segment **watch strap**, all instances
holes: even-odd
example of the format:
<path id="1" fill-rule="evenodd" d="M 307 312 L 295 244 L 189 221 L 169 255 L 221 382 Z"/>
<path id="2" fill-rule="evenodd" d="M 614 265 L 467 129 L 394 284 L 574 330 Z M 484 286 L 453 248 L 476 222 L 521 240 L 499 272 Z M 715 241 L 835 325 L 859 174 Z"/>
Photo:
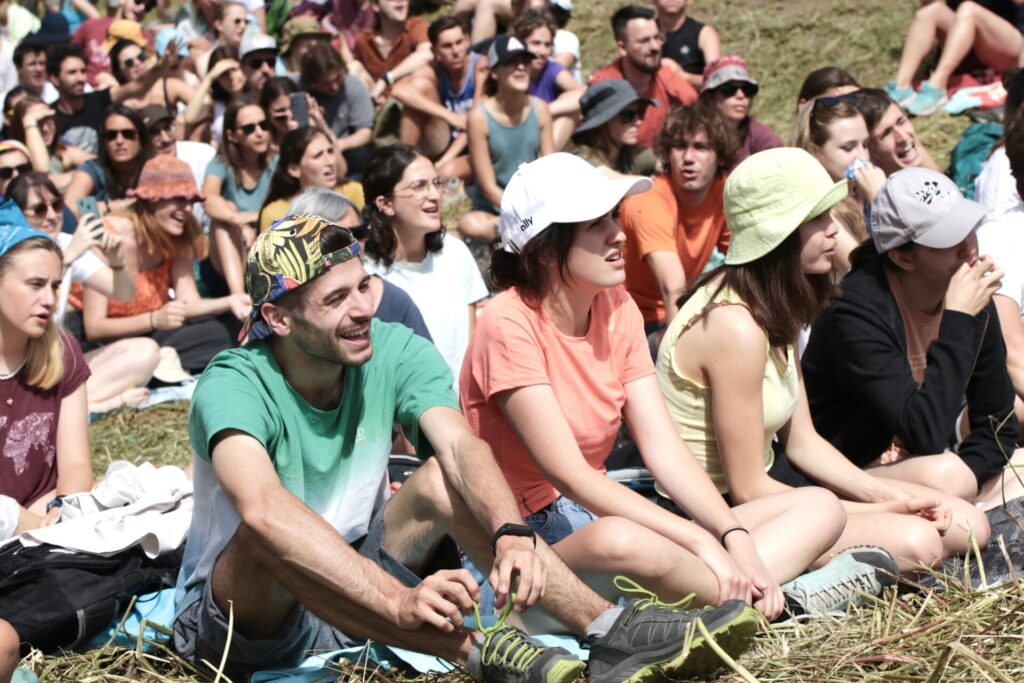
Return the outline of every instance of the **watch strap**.
<path id="1" fill-rule="evenodd" d="M 492 552 L 496 552 L 496 544 L 499 539 L 504 536 L 512 536 L 527 537 L 532 539 L 535 549 L 537 544 L 535 531 L 530 527 L 524 524 L 506 523 L 497 529 L 492 537 L 491 546 Z"/>

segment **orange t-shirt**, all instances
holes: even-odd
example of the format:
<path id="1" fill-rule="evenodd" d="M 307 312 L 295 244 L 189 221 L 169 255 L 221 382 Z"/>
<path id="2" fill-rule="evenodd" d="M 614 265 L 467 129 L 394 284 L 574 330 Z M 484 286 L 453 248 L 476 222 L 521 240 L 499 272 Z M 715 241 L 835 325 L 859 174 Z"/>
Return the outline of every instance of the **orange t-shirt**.
<path id="1" fill-rule="evenodd" d="M 406 21 L 402 32 L 392 46 L 391 50 L 386 58 L 382 57 L 373 40 L 376 33 L 376 28 L 372 27 L 365 29 L 356 37 L 353 55 L 366 69 L 375 80 L 381 78 L 385 72 L 392 70 L 407 57 L 415 51 L 419 44 L 429 41 L 428 34 L 428 23 L 420 17 L 410 17 Z"/>
<path id="2" fill-rule="evenodd" d="M 655 75 L 646 91 L 636 93 L 640 97 L 652 98 L 657 101 L 656 105 L 647 108 L 638 130 L 638 141 L 640 145 L 653 148 L 655 138 L 670 108 L 680 105 L 687 105 L 697 100 L 698 95 L 695 89 L 686 81 L 684 77 L 669 67 L 662 66 Z M 625 79 L 620 59 L 595 71 L 588 81 L 588 85 L 609 79 Z"/>
<path id="3" fill-rule="evenodd" d="M 170 301 L 171 275 L 172 258 L 167 258 L 152 270 L 134 273 L 135 297 L 129 301 L 119 301 L 108 298 L 107 316 L 113 318 L 127 317 L 158 310 Z M 69 296 L 70 305 L 81 311 L 83 291 L 80 284 L 74 283 Z"/>
<path id="4" fill-rule="evenodd" d="M 703 202 L 695 207 L 685 206 L 678 202 L 668 174 L 655 177 L 652 190 L 627 198 L 622 204 L 620 221 L 627 237 L 625 257 L 626 287 L 639 307 L 645 322 L 662 321 L 666 318 L 660 287 L 644 257 L 655 251 L 673 251 L 678 254 L 688 282 L 700 274 L 709 261 L 715 247 L 724 255 L 728 248 L 730 235 L 726 222 L 723 203 L 724 177 L 716 178 Z"/>
<path id="5" fill-rule="evenodd" d="M 558 330 L 541 310 L 529 307 L 515 291 L 504 291 L 490 301 L 481 315 L 465 356 L 459 381 L 461 407 L 473 431 L 489 445 L 525 516 L 553 502 L 560 494 L 541 471 L 498 406 L 494 396 L 500 392 L 542 384 L 550 385 L 588 465 L 604 472 L 604 462 L 614 444 L 620 424 L 627 383 L 655 373 L 639 312 L 623 288 L 600 291 L 591 307 L 590 327 L 585 337 L 569 337 Z"/>

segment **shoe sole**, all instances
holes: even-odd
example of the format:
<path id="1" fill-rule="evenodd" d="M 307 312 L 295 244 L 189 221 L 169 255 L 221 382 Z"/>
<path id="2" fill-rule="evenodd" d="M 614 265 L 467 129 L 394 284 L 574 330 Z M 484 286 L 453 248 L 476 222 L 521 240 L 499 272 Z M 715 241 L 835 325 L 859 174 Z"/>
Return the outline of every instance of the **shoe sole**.
<path id="1" fill-rule="evenodd" d="M 645 653 L 625 660 L 599 678 L 591 679 L 589 683 L 643 683 L 683 677 L 706 675 L 714 672 L 723 665 L 723 661 L 707 642 L 699 630 L 695 630 L 687 656 L 683 655 L 681 642 L 671 658 L 663 659 L 661 653 Z M 742 653 L 758 630 L 758 616 L 756 610 L 744 604 L 743 608 L 733 617 L 714 627 L 705 623 L 709 633 L 722 650 L 734 658 Z"/>
<path id="2" fill-rule="evenodd" d="M 949 102 L 948 98 L 945 98 L 938 101 L 934 106 L 918 111 L 909 111 L 907 112 L 916 117 L 930 116 L 936 113 L 944 107 Z"/>

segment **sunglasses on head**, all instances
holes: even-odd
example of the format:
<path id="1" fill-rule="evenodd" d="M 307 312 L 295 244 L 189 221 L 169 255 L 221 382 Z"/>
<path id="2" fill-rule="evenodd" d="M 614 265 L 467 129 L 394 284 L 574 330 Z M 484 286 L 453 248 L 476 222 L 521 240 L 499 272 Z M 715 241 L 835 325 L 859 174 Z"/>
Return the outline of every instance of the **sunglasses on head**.
<path id="1" fill-rule="evenodd" d="M 273 69 L 276 64 L 276 56 L 270 55 L 271 56 L 247 58 L 245 62 L 251 70 L 256 70 L 265 65 Z"/>
<path id="2" fill-rule="evenodd" d="M 104 137 L 107 142 L 114 142 L 119 136 L 123 137 L 126 141 L 135 141 L 138 137 L 138 132 L 134 129 L 117 129 L 113 130 L 108 130 L 104 132 Z"/>
<path id="3" fill-rule="evenodd" d="M 742 91 L 748 99 L 753 97 L 759 92 L 759 86 L 753 83 L 736 81 L 727 83 L 717 88 L 716 92 L 720 93 L 727 98 L 735 96 L 737 92 Z"/>
<path id="4" fill-rule="evenodd" d="M 141 51 L 137 57 L 128 58 L 123 61 L 123 68 L 130 69 L 134 67 L 136 63 L 144 63 L 147 58 L 145 51 Z"/>
<path id="5" fill-rule="evenodd" d="M 33 170 L 31 163 L 20 164 L 20 165 L 4 167 L 0 167 L 0 179 L 4 180 L 8 180 L 16 175 L 26 174 Z"/>
<path id="6" fill-rule="evenodd" d="M 257 127 L 263 131 L 269 131 L 269 125 L 266 119 L 265 119 L 258 122 L 241 125 L 236 128 L 247 136 L 251 135 L 256 131 Z"/>
<path id="7" fill-rule="evenodd" d="M 47 214 L 48 209 L 52 209 L 58 215 L 62 214 L 65 206 L 63 199 L 58 198 L 49 203 L 45 202 L 40 202 L 26 207 L 23 211 L 26 216 L 38 219 L 44 218 Z"/>
<path id="8" fill-rule="evenodd" d="M 842 102 L 853 102 L 856 98 L 856 91 L 842 95 L 834 96 L 826 96 L 815 98 L 813 107 L 815 108 L 819 106 L 829 107 L 834 106 Z"/>

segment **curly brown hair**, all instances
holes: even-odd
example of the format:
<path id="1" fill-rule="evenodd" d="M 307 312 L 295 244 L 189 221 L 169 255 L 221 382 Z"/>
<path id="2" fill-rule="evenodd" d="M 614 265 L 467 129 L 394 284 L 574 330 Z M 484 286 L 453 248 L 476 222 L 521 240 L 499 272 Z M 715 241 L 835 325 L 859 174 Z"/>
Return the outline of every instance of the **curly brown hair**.
<path id="1" fill-rule="evenodd" d="M 717 107 L 703 102 L 697 102 L 692 105 L 675 107 L 668 114 L 656 137 L 654 151 L 663 164 L 667 166 L 667 159 L 672 147 L 687 137 L 691 137 L 699 133 L 704 133 L 716 154 L 719 175 L 723 175 L 734 163 L 740 144 L 735 129 Z"/>
<path id="2" fill-rule="evenodd" d="M 524 41 L 537 29 L 541 27 L 547 27 L 550 31 L 553 37 L 557 30 L 557 25 L 554 18 L 547 10 L 534 8 L 524 10 L 512 23 L 511 30 L 512 34 Z"/>

